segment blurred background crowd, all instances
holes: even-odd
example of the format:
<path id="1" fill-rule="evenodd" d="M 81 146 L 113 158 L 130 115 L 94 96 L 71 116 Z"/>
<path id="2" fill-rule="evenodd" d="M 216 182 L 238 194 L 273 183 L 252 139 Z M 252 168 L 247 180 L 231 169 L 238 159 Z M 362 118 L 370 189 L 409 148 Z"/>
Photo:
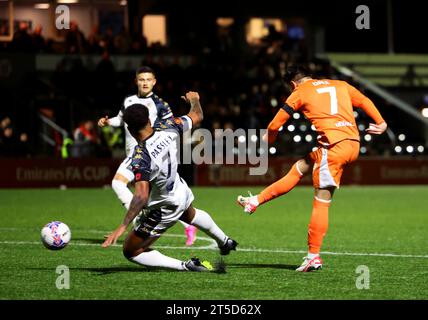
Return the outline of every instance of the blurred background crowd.
<path id="1" fill-rule="evenodd" d="M 14 57 L 24 69 L 24 60 L 33 59 L 35 66 L 21 72 L 21 76 L 13 79 L 13 85 L 1 87 L 2 106 L 1 111 L 0 156 L 13 156 L 101 157 L 123 157 L 124 136 L 122 129 L 108 127 L 101 129 L 96 126 L 97 118 L 107 115 L 112 118 L 119 112 L 123 99 L 137 91 L 134 81 L 136 66 L 147 65 L 155 70 L 157 81 L 154 92 L 168 102 L 176 115 L 184 114 L 188 108 L 180 98 L 188 90 L 199 91 L 206 116 L 202 127 L 210 129 L 264 129 L 290 92 L 280 78 L 287 64 L 299 63 L 307 65 L 315 77 L 347 80 L 369 96 L 385 116 L 391 128 L 390 134 L 375 139 L 364 132 L 370 120 L 356 109 L 355 114 L 362 137 L 361 154 L 386 156 L 401 154 L 417 155 L 426 153 L 426 127 L 391 105 L 389 101 L 371 92 L 351 75 L 339 71 L 326 56 L 317 54 L 315 37 L 317 33 L 310 25 L 308 17 L 300 21 L 292 14 L 288 18 L 262 19 L 261 33 L 256 40 L 249 40 L 247 23 L 246 39 L 243 25 L 232 19 L 216 19 L 215 27 L 205 27 L 199 34 L 197 25 L 180 34 L 180 40 L 152 41 L 140 30 L 132 31 L 126 23 L 119 26 L 112 20 L 103 21 L 102 27 L 94 20 L 86 35 L 81 29 L 78 21 L 71 19 L 69 29 L 61 31 L 61 37 L 55 39 L 44 36 L 46 26 L 25 21 L 17 21 L 10 41 L 0 41 L 0 53 L 6 57 Z M 315 146 L 317 134 L 301 114 L 294 114 L 275 147 L 259 152 L 269 152 L 273 155 L 302 155 Z M 427 84 L 410 64 L 394 89 L 419 87 L 413 98 L 415 110 L 421 110 L 428 102 Z M 4 18 L 0 24 L 0 35 L 12 34 L 8 28 L 8 23 Z M 3 74 L 7 73 L 7 65 L 2 64 Z M 151 0 L 153 11 L 160 10 Z"/>

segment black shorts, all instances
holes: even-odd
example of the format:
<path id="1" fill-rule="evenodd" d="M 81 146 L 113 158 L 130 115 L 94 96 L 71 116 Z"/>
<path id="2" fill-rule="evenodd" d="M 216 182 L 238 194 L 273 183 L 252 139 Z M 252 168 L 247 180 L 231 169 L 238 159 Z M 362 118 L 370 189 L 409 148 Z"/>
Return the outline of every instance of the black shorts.
<path id="1" fill-rule="evenodd" d="M 155 210 L 147 211 L 140 219 L 137 225 L 134 230 L 137 236 L 143 238 L 154 237 L 158 237 L 168 229 L 161 223 L 162 219 L 162 213 L 160 209 Z"/>

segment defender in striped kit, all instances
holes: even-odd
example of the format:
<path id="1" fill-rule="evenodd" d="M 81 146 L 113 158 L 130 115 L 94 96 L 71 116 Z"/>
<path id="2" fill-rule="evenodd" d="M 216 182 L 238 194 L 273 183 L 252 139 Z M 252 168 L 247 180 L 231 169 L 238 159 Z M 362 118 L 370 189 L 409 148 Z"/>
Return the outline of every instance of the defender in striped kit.
<path id="1" fill-rule="evenodd" d="M 213 269 L 210 263 L 194 258 L 184 261 L 166 256 L 151 247 L 161 235 L 178 221 L 183 221 L 199 228 L 216 241 L 221 255 L 227 255 L 232 250 L 236 250 L 237 242 L 226 235 L 217 225 L 207 212 L 193 207 L 194 195 L 184 180 L 180 177 L 177 171 L 177 141 L 183 132 L 191 129 L 193 125 L 199 125 L 203 118 L 203 114 L 198 93 L 189 91 L 184 98 L 191 104 L 191 109 L 186 116 L 168 120 L 162 130 L 155 130 L 151 127 L 148 111 L 137 104 L 130 106 L 124 113 L 124 120 L 127 124 L 130 132 L 138 141 L 132 159 L 131 166 L 135 176 L 135 192 L 127 213 L 122 223 L 103 243 L 103 248 L 115 243 L 120 236 L 125 232 L 128 226 L 144 207 L 146 212 L 137 225 L 128 235 L 123 246 L 123 252 L 126 258 L 133 262 L 149 267 L 159 267 L 185 271 L 208 271 Z"/>
<path id="2" fill-rule="evenodd" d="M 112 182 L 112 188 L 124 207 L 128 210 L 132 197 L 132 192 L 128 189 L 128 184 L 133 182 L 135 177 L 130 167 L 132 155 L 137 142 L 130 133 L 126 124 L 123 120 L 123 115 L 126 109 L 132 105 L 139 105 L 148 109 L 150 122 L 154 128 L 158 128 L 162 122 L 173 118 L 173 114 L 169 104 L 157 96 L 153 91 L 156 81 L 154 70 L 146 66 L 142 66 L 136 72 L 136 77 L 135 81 L 138 87 L 138 93 L 125 98 L 119 112 L 116 117 L 109 119 L 107 116 L 99 119 L 98 124 L 101 127 L 108 125 L 116 127 L 124 126 L 125 136 L 125 143 L 126 157 L 122 162 L 117 170 Z M 183 222 L 187 238 L 186 245 L 191 246 L 196 239 L 196 234 L 197 228 Z"/>

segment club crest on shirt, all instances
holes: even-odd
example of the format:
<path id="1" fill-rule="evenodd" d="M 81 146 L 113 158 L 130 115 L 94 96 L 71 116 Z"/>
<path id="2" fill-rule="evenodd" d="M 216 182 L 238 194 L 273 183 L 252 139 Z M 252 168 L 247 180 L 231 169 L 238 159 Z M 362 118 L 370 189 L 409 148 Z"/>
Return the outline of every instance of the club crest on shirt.
<path id="1" fill-rule="evenodd" d="M 137 154 L 141 154 L 143 151 L 141 147 L 139 146 L 138 145 L 135 149 L 136 156 Z M 135 159 L 135 156 L 134 157 Z"/>

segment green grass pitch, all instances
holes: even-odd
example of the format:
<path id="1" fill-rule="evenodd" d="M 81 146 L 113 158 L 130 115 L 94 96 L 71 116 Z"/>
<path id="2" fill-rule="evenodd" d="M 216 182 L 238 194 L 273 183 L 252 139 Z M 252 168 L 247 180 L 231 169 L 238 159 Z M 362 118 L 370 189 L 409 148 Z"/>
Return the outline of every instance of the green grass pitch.
<path id="1" fill-rule="evenodd" d="M 196 207 L 206 210 L 226 233 L 239 242 L 238 250 L 225 257 L 226 273 L 197 273 L 147 269 L 127 261 L 123 256 L 119 245 L 105 249 L 100 246 L 105 233 L 114 229 L 123 218 L 124 212 L 111 189 L 27 190 L 0 190 L 0 299 L 162 299 L 166 300 L 185 299 L 207 300 L 216 299 L 271 299 L 275 300 L 296 299 L 428 299 L 428 187 L 344 187 L 336 192 L 330 211 L 330 227 L 323 246 L 324 270 L 303 274 L 295 271 L 306 251 L 307 229 L 311 211 L 313 190 L 307 187 L 298 187 L 288 194 L 260 207 L 255 214 L 248 216 L 235 203 L 236 196 L 250 189 L 254 194 L 261 188 L 193 188 Z M 177 223 L 155 245 L 164 254 L 184 260 L 196 256 L 214 263 L 221 257 L 203 233 L 198 231 L 199 237 L 192 248 L 186 248 L 183 227 Z M 52 220 L 62 220 L 71 227 L 72 239 L 68 247 L 59 251 L 49 251 L 40 243 L 40 231 L 43 225 Z M 70 271 L 70 289 L 58 290 L 55 285 L 58 275 L 55 268 L 60 265 L 67 265 Z M 362 265 L 369 268 L 369 289 L 358 289 L 356 284 L 361 282 L 357 268 Z"/>

